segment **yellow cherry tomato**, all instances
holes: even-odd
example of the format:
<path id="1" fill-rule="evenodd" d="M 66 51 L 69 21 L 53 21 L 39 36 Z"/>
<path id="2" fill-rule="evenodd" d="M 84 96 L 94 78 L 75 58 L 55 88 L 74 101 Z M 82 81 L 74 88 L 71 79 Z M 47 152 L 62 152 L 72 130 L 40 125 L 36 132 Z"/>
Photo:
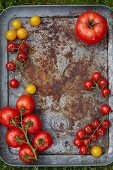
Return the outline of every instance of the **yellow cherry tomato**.
<path id="1" fill-rule="evenodd" d="M 96 157 L 100 157 L 102 153 L 102 148 L 99 146 L 94 146 L 91 148 L 91 152 L 92 156 Z"/>
<path id="2" fill-rule="evenodd" d="M 17 31 L 17 36 L 19 39 L 23 39 L 27 38 L 28 34 L 28 31 L 24 28 L 19 28 Z"/>
<path id="3" fill-rule="evenodd" d="M 35 85 L 31 84 L 28 84 L 26 87 L 26 92 L 30 94 L 32 94 L 36 93 L 36 89 Z"/>
<path id="4" fill-rule="evenodd" d="M 39 25 L 41 22 L 41 18 L 38 16 L 32 16 L 30 19 L 30 25 L 35 27 Z"/>
<path id="5" fill-rule="evenodd" d="M 13 20 L 11 24 L 13 28 L 17 29 L 21 28 L 21 24 L 22 25 L 19 19 L 14 19 L 16 20 Z"/>
<path id="6" fill-rule="evenodd" d="M 5 35 L 6 39 L 10 41 L 12 41 L 16 39 L 16 32 L 13 30 L 8 30 Z"/>

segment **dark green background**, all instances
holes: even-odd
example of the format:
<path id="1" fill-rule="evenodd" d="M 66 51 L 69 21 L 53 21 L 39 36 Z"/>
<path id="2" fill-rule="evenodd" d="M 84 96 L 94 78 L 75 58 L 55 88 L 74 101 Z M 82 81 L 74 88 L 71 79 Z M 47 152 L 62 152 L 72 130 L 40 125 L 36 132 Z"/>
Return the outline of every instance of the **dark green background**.
<path id="1" fill-rule="evenodd" d="M 35 5 L 52 4 L 98 4 L 102 5 L 101 4 L 110 6 L 113 10 L 113 0 L 0 0 L 0 11 L 4 11 L 2 10 L 10 6 L 19 5 Z M 0 162 L 0 170 L 113 170 L 113 164 L 107 166 L 101 167 L 80 167 L 70 168 L 72 167 L 67 168 L 63 167 L 65 168 L 40 168 L 36 167 L 30 168 L 11 167 L 7 165 L 1 161 Z"/>

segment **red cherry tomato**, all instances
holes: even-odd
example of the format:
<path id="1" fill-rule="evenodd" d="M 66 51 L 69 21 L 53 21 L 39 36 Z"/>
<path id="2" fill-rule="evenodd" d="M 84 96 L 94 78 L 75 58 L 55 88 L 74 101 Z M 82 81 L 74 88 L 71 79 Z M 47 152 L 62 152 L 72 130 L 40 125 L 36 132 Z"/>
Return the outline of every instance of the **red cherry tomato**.
<path id="1" fill-rule="evenodd" d="M 83 145 L 81 146 L 80 146 L 79 150 L 80 154 L 84 155 L 87 154 L 88 150 L 87 146 Z"/>
<path id="2" fill-rule="evenodd" d="M 10 129 L 9 129 L 6 134 L 6 141 L 9 146 L 15 148 L 20 147 L 25 143 L 26 139 L 24 133 L 18 128 L 14 127 Z"/>
<path id="3" fill-rule="evenodd" d="M 83 139 L 83 145 L 88 146 L 89 146 L 91 142 L 90 138 L 87 137 Z"/>
<path id="4" fill-rule="evenodd" d="M 16 64 L 13 62 L 8 62 L 6 65 L 6 69 L 9 71 L 14 71 L 16 68 Z"/>
<path id="5" fill-rule="evenodd" d="M 106 119 L 106 120 L 103 121 L 101 126 L 103 127 L 101 128 L 108 129 L 110 126 L 110 121 Z"/>
<path id="6" fill-rule="evenodd" d="M 27 132 L 30 134 L 34 134 L 40 131 L 42 126 L 40 118 L 35 114 L 29 114 L 25 116 L 22 121 L 23 126 L 25 129 L 28 128 Z"/>
<path id="7" fill-rule="evenodd" d="M 73 142 L 75 146 L 80 147 L 82 144 L 82 142 L 80 138 L 75 138 Z"/>
<path id="8" fill-rule="evenodd" d="M 29 114 L 32 113 L 33 109 L 34 111 L 35 105 L 36 105 L 34 100 L 32 96 L 27 94 L 23 94 L 25 95 L 20 96 L 17 101 L 16 104 L 16 108 L 20 113 L 21 111 L 23 115 Z"/>
<path id="9" fill-rule="evenodd" d="M 19 84 L 18 80 L 14 79 L 10 80 L 9 84 L 11 88 L 18 88 Z"/>
<path id="10" fill-rule="evenodd" d="M 109 88 L 103 88 L 101 92 L 102 96 L 106 98 L 107 97 L 111 94 L 111 92 Z"/>
<path id="11" fill-rule="evenodd" d="M 29 51 L 29 47 L 27 43 L 25 42 L 20 42 L 18 45 L 19 50 L 22 52 L 28 53 L 27 52 Z"/>
<path id="12" fill-rule="evenodd" d="M 103 78 L 104 79 L 101 79 L 98 83 L 98 87 L 99 85 L 100 89 L 104 89 L 103 88 L 108 86 L 108 81 L 107 80 Z"/>
<path id="13" fill-rule="evenodd" d="M 93 72 L 92 79 L 93 81 L 98 82 L 101 78 L 102 77 L 100 72 L 95 72 L 94 74 Z"/>
<path id="14" fill-rule="evenodd" d="M 111 112 L 111 107 L 109 105 L 105 104 L 104 104 L 100 106 L 100 113 L 105 114 L 103 115 L 109 114 L 110 110 Z"/>
<path id="15" fill-rule="evenodd" d="M 9 128 L 10 128 L 14 127 L 14 123 L 13 125 L 12 120 L 17 124 L 19 123 L 20 119 L 20 115 L 18 111 L 15 109 L 7 106 L 3 108 L 2 108 L 0 112 L 0 121 L 2 124 L 3 125 Z"/>
<path id="16" fill-rule="evenodd" d="M 98 119 L 93 119 L 92 122 L 92 127 L 95 129 L 99 126 L 100 122 L 100 120 Z"/>
<path id="17" fill-rule="evenodd" d="M 41 131 L 39 132 L 34 136 L 32 140 L 33 142 L 33 146 L 37 148 L 38 151 L 42 151 L 46 150 L 51 147 L 52 143 L 53 143 L 51 135 L 47 132 L 45 131 Z"/>
<path id="18" fill-rule="evenodd" d="M 76 136 L 81 139 L 83 139 L 85 135 L 85 131 L 81 129 L 76 132 Z"/>
<path id="19" fill-rule="evenodd" d="M 93 130 L 93 128 L 91 124 L 89 124 L 85 126 L 84 130 L 86 134 L 91 134 Z"/>
<path id="20" fill-rule="evenodd" d="M 97 133 L 93 133 L 95 134 L 92 134 L 90 138 L 92 142 L 93 142 L 97 141 L 98 137 Z"/>
<path id="21" fill-rule="evenodd" d="M 84 82 L 84 86 L 87 90 L 91 90 L 92 88 L 93 86 L 94 88 L 94 83 L 90 80 L 88 80 Z"/>
<path id="22" fill-rule="evenodd" d="M 19 52 L 18 56 L 17 54 L 17 60 L 22 63 L 26 62 L 28 58 L 29 57 L 25 54 L 27 53 L 22 52 Z"/>
<path id="23" fill-rule="evenodd" d="M 17 47 L 16 43 L 12 42 L 10 42 L 8 43 L 6 48 L 8 52 L 14 53 L 17 49 Z"/>
<path id="24" fill-rule="evenodd" d="M 88 44 L 96 44 L 103 40 L 107 32 L 108 28 L 107 23 L 103 16 L 102 17 L 99 13 L 92 11 L 88 11 L 86 12 L 85 12 L 79 16 L 76 22 L 75 26 L 76 36 L 82 41 Z"/>
<path id="25" fill-rule="evenodd" d="M 104 136 L 106 132 L 104 128 L 101 127 L 100 126 L 96 132 L 98 136 Z"/>

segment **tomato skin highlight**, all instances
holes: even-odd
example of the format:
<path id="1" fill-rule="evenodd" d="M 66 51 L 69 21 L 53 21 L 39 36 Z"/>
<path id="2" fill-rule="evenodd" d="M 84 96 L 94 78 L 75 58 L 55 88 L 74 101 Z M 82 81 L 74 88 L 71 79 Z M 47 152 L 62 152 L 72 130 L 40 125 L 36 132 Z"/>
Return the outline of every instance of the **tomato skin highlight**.
<path id="1" fill-rule="evenodd" d="M 75 27 L 76 36 L 82 41 L 87 44 L 91 45 L 92 44 L 96 44 L 103 40 L 106 35 L 108 28 L 107 22 L 106 21 L 103 16 L 102 17 L 99 13 L 92 11 L 89 11 L 85 12 L 79 16 L 76 22 Z"/>
<path id="2" fill-rule="evenodd" d="M 75 146 L 79 147 L 83 144 L 82 143 L 81 139 L 77 138 L 75 138 L 73 142 Z"/>
<path id="3" fill-rule="evenodd" d="M 16 64 L 13 62 L 8 62 L 6 65 L 6 69 L 9 71 L 14 71 L 16 68 Z"/>
<path id="4" fill-rule="evenodd" d="M 94 88 L 94 84 L 91 80 L 87 80 L 84 82 L 84 86 L 87 90 L 91 90 L 92 88 L 93 86 Z"/>
<path id="5" fill-rule="evenodd" d="M 19 84 L 18 80 L 14 79 L 10 80 L 9 84 L 11 88 L 18 88 Z"/>
<path id="6" fill-rule="evenodd" d="M 110 113 L 111 111 L 111 107 L 110 106 L 106 104 L 102 104 L 100 107 L 100 112 L 101 114 L 106 115 Z"/>

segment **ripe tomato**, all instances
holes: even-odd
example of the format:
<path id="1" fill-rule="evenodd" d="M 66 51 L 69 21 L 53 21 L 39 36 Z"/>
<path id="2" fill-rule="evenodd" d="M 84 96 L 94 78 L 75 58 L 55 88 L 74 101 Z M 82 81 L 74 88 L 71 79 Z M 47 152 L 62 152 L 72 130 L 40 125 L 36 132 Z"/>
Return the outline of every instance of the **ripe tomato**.
<path id="1" fill-rule="evenodd" d="M 111 112 L 111 107 L 110 106 L 106 104 L 102 104 L 100 107 L 100 113 L 105 114 L 103 115 L 109 114 L 110 110 Z"/>
<path id="2" fill-rule="evenodd" d="M 81 139 L 83 139 L 85 135 L 85 131 L 81 129 L 76 132 L 76 136 Z"/>
<path id="3" fill-rule="evenodd" d="M 15 148 L 20 147 L 25 143 L 26 139 L 24 133 L 18 128 L 14 127 L 10 129 L 9 129 L 6 134 L 6 141 L 9 146 Z"/>
<path id="4" fill-rule="evenodd" d="M 106 120 L 103 121 L 101 126 L 103 127 L 101 128 L 108 129 L 110 126 L 110 121 L 106 119 Z"/>
<path id="5" fill-rule="evenodd" d="M 98 136 L 104 136 L 106 132 L 104 128 L 101 127 L 100 126 L 96 132 Z"/>
<path id="6" fill-rule="evenodd" d="M 17 125 L 19 123 L 20 119 L 19 112 L 15 109 L 7 106 L 3 108 L 2 108 L 0 112 L 0 122 L 5 126 L 9 128 L 14 127 L 14 124 L 10 121 L 13 119 Z"/>
<path id="7" fill-rule="evenodd" d="M 88 137 L 85 137 L 83 140 L 83 145 L 88 146 L 90 145 L 91 141 Z"/>
<path id="8" fill-rule="evenodd" d="M 29 114 L 25 116 L 22 121 L 23 127 L 26 129 L 28 126 L 28 131 L 26 131 L 30 134 L 35 134 L 35 133 L 40 131 L 42 126 L 40 118 L 35 114 Z"/>
<path id="9" fill-rule="evenodd" d="M 26 87 L 26 92 L 30 94 L 35 94 L 36 92 L 36 86 L 32 84 L 28 84 Z"/>
<path id="10" fill-rule="evenodd" d="M 73 142 L 75 146 L 80 147 L 82 144 L 82 142 L 80 138 L 75 138 Z"/>
<path id="11" fill-rule="evenodd" d="M 16 68 L 16 64 L 13 62 L 8 62 L 6 65 L 6 69 L 9 71 L 14 71 Z"/>
<path id="12" fill-rule="evenodd" d="M 24 28 L 19 28 L 17 31 L 17 36 L 19 39 L 23 39 L 27 38 L 28 34 L 28 31 Z"/>
<path id="13" fill-rule="evenodd" d="M 104 89 L 103 88 L 108 86 L 108 81 L 107 80 L 103 78 L 104 79 L 101 79 L 98 83 L 98 87 L 99 85 L 100 89 Z"/>
<path id="14" fill-rule="evenodd" d="M 100 72 L 95 72 L 92 76 L 92 80 L 96 82 L 98 82 L 100 79 L 102 77 Z"/>
<path id="15" fill-rule="evenodd" d="M 92 143 L 93 142 L 97 141 L 98 137 L 97 133 L 93 133 L 95 134 L 92 134 L 90 140 L 91 138 Z"/>
<path id="16" fill-rule="evenodd" d="M 39 25 L 40 25 L 41 21 L 41 18 L 38 16 L 32 16 L 30 19 L 30 25 L 35 27 Z"/>
<path id="17" fill-rule="evenodd" d="M 80 146 L 79 150 L 80 154 L 85 155 L 88 151 L 88 150 L 87 146 L 83 145 L 81 146 Z"/>
<path id="18" fill-rule="evenodd" d="M 25 163 L 29 163 L 34 161 L 35 159 L 34 153 L 33 152 L 30 146 L 26 144 L 25 144 L 20 148 L 19 152 L 19 156 L 20 160 L 24 162 Z M 38 151 L 36 154 L 38 155 Z"/>
<path id="19" fill-rule="evenodd" d="M 100 120 L 98 119 L 93 119 L 92 122 L 92 127 L 95 129 L 99 126 L 100 122 Z"/>
<path id="20" fill-rule="evenodd" d="M 18 29 L 20 28 L 22 24 L 21 23 L 19 19 L 14 19 L 11 24 L 13 28 Z"/>
<path id="21" fill-rule="evenodd" d="M 84 130 L 86 134 L 91 134 L 93 130 L 93 128 L 91 124 L 89 124 L 85 126 Z"/>
<path id="22" fill-rule="evenodd" d="M 99 146 L 94 146 L 91 148 L 91 152 L 92 156 L 97 157 L 101 156 L 102 152 L 102 148 Z"/>
<path id="23" fill-rule="evenodd" d="M 35 106 L 35 102 L 32 96 L 28 95 L 29 94 L 25 94 L 21 96 L 20 96 L 17 101 L 16 104 L 16 108 L 20 113 L 21 111 L 23 115 L 29 114 L 32 113 L 33 109 L 34 111 Z"/>
<path id="24" fill-rule="evenodd" d="M 20 85 L 19 84 L 18 80 L 14 79 L 13 79 L 11 80 L 10 80 L 9 84 L 11 88 L 16 88 Z"/>
<path id="25" fill-rule="evenodd" d="M 103 88 L 101 92 L 102 96 L 106 98 L 111 94 L 111 92 L 109 88 Z"/>
<path id="26" fill-rule="evenodd" d="M 20 42 L 18 45 L 19 50 L 22 52 L 27 53 L 29 51 L 29 47 L 27 43 L 25 42 Z"/>
<path id="27" fill-rule="evenodd" d="M 17 50 L 17 46 L 16 43 L 12 42 L 9 42 L 6 47 L 7 51 L 13 53 Z"/>
<path id="28" fill-rule="evenodd" d="M 26 62 L 28 58 L 29 57 L 25 54 L 27 53 L 22 52 L 19 52 L 18 56 L 17 54 L 17 60 L 22 63 Z"/>
<path id="29" fill-rule="evenodd" d="M 93 86 L 94 88 L 94 83 L 90 80 L 88 80 L 84 82 L 84 86 L 87 90 L 91 90 L 92 88 Z"/>
<path id="30" fill-rule="evenodd" d="M 103 40 L 107 32 L 108 28 L 107 23 L 105 19 L 100 14 L 93 11 L 89 11 L 85 12 L 81 15 L 79 16 L 75 25 L 76 36 L 82 41 L 88 44 L 96 44 Z"/>
<path id="31" fill-rule="evenodd" d="M 34 136 L 32 140 L 33 140 L 33 146 L 37 148 L 38 151 L 42 151 L 46 150 L 51 147 L 52 143 L 53 143 L 51 135 L 47 132 L 45 131 L 41 131 L 39 132 Z"/>
<path id="32" fill-rule="evenodd" d="M 12 41 L 16 39 L 16 31 L 12 30 L 8 30 L 5 35 L 6 39 L 10 41 Z"/>

